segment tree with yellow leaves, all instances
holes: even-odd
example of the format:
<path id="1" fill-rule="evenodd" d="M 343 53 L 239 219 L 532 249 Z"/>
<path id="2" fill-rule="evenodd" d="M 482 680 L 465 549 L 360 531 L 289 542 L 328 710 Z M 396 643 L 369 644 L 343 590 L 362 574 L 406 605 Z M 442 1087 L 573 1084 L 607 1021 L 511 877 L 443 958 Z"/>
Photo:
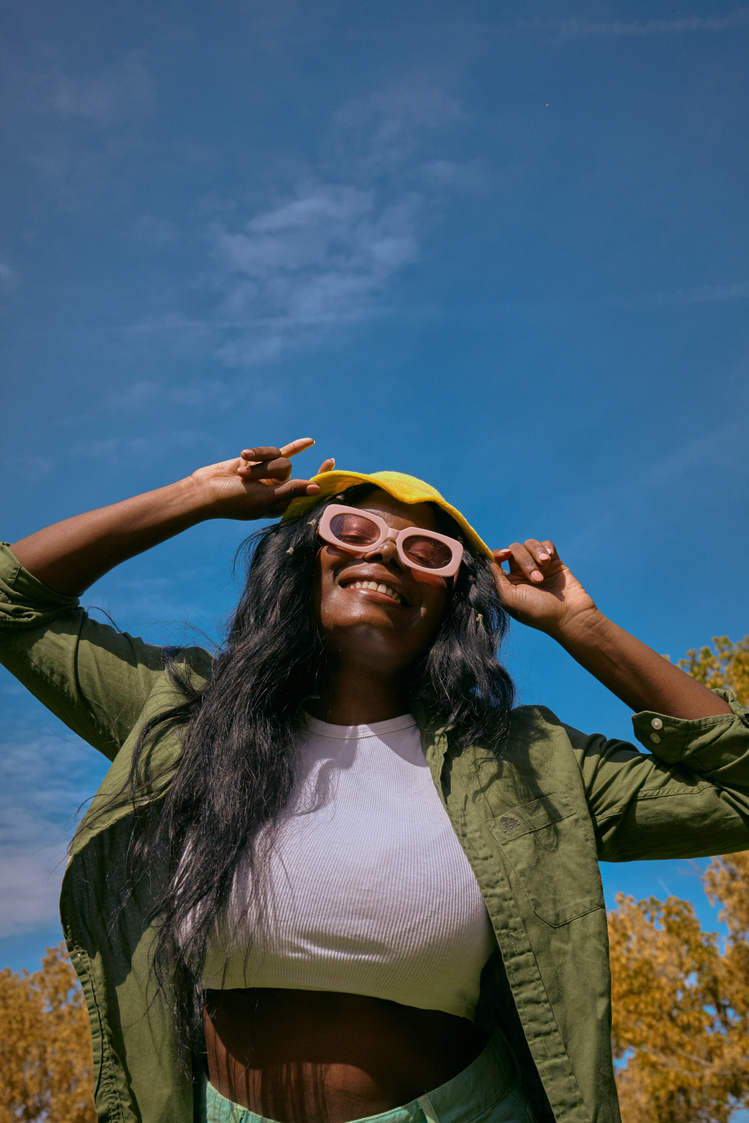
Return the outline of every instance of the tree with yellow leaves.
<path id="1" fill-rule="evenodd" d="M 710 688 L 727 688 L 732 690 L 743 705 L 749 706 L 749 635 L 734 643 L 727 637 L 713 638 L 714 649 L 704 645 L 699 652 L 692 650 L 687 652 L 686 658 L 679 660 L 679 666 L 698 681 L 702 682 Z"/>
<path id="2" fill-rule="evenodd" d="M 0 1123 L 30 1123 L 43 1120 L 58 1123 L 95 1123 L 96 1115 L 93 1104 L 92 1051 L 89 1024 L 82 993 L 64 946 L 47 950 L 40 971 L 17 974 L 6 968 L 0 974 Z"/>
<path id="3" fill-rule="evenodd" d="M 749 1106 L 749 852 L 713 859 L 702 880 L 711 902 L 723 905 L 720 917 L 730 932 L 725 940 L 702 930 L 691 903 L 670 897 L 664 903 L 654 898 L 639 902 L 621 895 L 609 918 L 611 950 L 615 1058 L 627 1062 L 617 1073 L 624 1123 L 727 1123 L 736 1107 Z M 688 652 L 679 666 L 709 687 L 729 687 L 744 705 L 749 705 L 749 636 L 733 644 L 726 636 L 713 639 L 714 646 Z"/>

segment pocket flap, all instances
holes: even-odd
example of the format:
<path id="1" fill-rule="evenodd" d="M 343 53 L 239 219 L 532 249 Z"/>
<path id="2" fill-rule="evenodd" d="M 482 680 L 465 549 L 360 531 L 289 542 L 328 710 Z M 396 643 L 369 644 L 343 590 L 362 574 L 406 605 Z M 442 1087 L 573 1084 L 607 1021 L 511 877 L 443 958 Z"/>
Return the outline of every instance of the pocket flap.
<path id="1" fill-rule="evenodd" d="M 535 913 L 549 925 L 558 926 L 605 906 L 599 868 L 594 843 L 588 838 L 580 816 L 563 793 L 554 792 L 508 808 L 500 815 L 487 821 L 487 826 L 515 871 Z"/>

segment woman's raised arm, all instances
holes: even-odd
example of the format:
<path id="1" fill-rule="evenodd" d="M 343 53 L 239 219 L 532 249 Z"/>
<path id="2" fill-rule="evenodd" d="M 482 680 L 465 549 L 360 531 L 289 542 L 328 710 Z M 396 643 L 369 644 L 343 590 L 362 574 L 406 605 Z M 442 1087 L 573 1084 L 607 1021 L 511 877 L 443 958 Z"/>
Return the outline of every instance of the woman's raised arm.
<path id="1" fill-rule="evenodd" d="M 552 542 L 529 539 L 495 552 L 497 582 L 502 600 L 510 614 L 521 622 L 545 632 L 560 643 L 571 656 L 635 712 L 650 711 L 680 718 L 695 719 L 732 711 L 726 702 L 605 616 L 560 559 Z M 502 563 L 509 563 L 509 573 L 502 568 Z"/>
<path id="2" fill-rule="evenodd" d="M 20 562 L 32 574 L 58 593 L 76 596 L 113 567 L 200 522 L 215 518 L 248 520 L 280 514 L 295 496 L 319 494 L 319 486 L 304 479 L 292 480 L 290 457 L 314 445 L 314 439 L 304 437 L 279 448 L 263 446 L 244 450 L 239 457 L 202 468 L 172 484 L 54 524 L 14 543 L 11 548 Z M 333 461 L 325 461 L 319 471 L 328 469 Z"/>

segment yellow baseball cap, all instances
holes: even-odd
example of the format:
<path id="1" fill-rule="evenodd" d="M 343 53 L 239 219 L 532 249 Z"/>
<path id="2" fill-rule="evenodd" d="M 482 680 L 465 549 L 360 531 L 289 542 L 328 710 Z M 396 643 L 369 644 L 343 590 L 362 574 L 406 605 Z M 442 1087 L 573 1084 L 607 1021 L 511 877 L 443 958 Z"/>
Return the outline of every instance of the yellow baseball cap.
<path id="1" fill-rule="evenodd" d="M 364 483 L 368 483 L 385 491 L 404 504 L 434 503 L 444 510 L 463 531 L 467 540 L 478 553 L 493 559 L 492 551 L 457 509 L 447 502 L 439 492 L 429 484 L 413 476 L 393 471 L 384 471 L 367 474 L 336 469 L 311 477 L 310 482 L 319 485 L 321 491 L 319 495 L 297 497 L 292 501 L 282 517 L 283 520 L 301 516 L 322 499 L 342 492 L 351 487 Z"/>

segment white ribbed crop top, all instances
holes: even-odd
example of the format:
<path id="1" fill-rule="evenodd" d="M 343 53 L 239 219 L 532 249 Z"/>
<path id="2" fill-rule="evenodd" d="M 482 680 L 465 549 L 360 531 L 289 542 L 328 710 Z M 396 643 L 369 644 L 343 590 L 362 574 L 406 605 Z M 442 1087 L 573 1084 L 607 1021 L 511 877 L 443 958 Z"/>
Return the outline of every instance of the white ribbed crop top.
<path id="1" fill-rule="evenodd" d="M 202 981 L 207 989 L 270 987 L 346 992 L 382 998 L 425 1009 L 439 1010 L 474 1020 L 481 971 L 494 945 L 494 936 L 479 888 L 435 787 L 421 746 L 419 729 L 411 714 L 367 726 L 341 727 L 307 717 L 308 736 L 300 745 L 294 789 L 282 814 L 270 858 L 268 890 L 262 910 L 248 904 L 247 871 L 237 874 L 230 908 L 210 945 Z"/>

